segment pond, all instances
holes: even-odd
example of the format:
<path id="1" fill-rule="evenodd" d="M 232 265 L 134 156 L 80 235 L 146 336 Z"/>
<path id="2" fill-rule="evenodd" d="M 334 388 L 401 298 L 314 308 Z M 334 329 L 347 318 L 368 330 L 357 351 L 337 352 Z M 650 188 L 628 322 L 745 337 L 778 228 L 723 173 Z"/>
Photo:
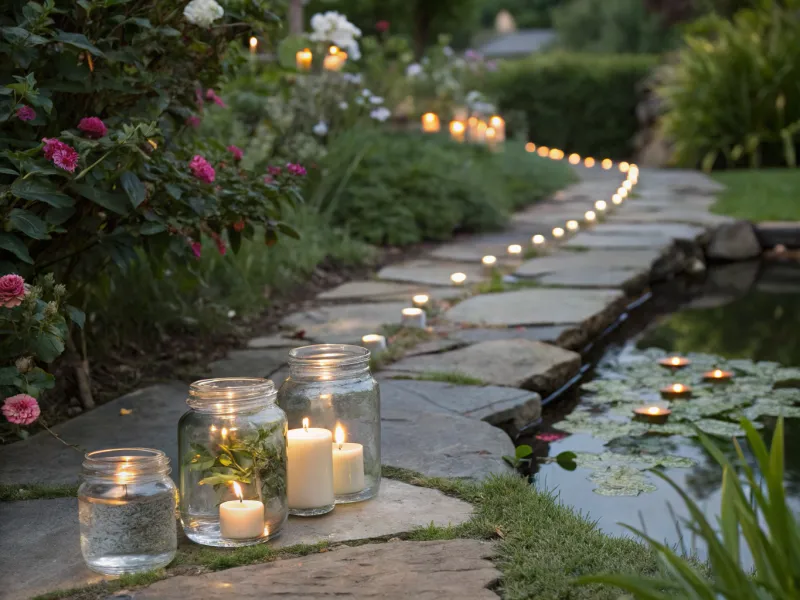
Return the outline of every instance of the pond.
<path id="1" fill-rule="evenodd" d="M 729 439 L 738 427 L 738 415 L 746 415 L 762 427 L 761 433 L 770 439 L 779 413 L 786 417 L 786 491 L 791 505 L 800 512 L 800 388 L 800 340 L 796 324 L 800 322 L 800 263 L 750 264 L 746 270 L 739 264 L 711 270 L 703 283 L 674 281 L 653 291 L 653 298 L 634 315 L 620 333 L 604 347 L 595 367 L 572 398 L 561 398 L 545 408 L 544 425 L 521 441 L 533 445 L 537 457 L 554 457 L 565 450 L 578 453 L 578 469 L 569 472 L 553 462 L 542 464 L 533 478 L 537 487 L 556 491 L 562 501 L 596 521 L 601 529 L 611 534 L 628 534 L 623 524 L 645 530 L 650 536 L 704 555 L 704 550 L 677 526 L 673 517 L 686 517 L 687 511 L 677 492 L 645 469 L 657 465 L 700 505 L 713 523 L 719 510 L 722 472 L 691 433 L 690 424 L 703 428 L 732 457 L 735 451 Z M 664 426 L 643 424 L 632 420 L 632 409 L 645 403 L 668 406 L 673 412 Z M 661 400 L 659 388 L 677 382 L 693 387 L 691 400 Z M 692 359 L 690 367 L 676 371 L 659 366 L 657 359 L 675 353 Z M 733 382 L 725 384 L 703 382 L 702 372 L 718 367 L 733 371 Z"/>

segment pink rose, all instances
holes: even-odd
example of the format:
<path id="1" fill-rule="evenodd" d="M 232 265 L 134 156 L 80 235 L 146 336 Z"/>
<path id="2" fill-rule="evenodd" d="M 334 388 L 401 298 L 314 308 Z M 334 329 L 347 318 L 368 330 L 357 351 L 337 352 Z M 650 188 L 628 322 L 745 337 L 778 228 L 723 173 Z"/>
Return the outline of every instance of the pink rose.
<path id="1" fill-rule="evenodd" d="M 195 257 L 199 259 L 201 257 L 202 245 L 200 242 L 191 242 L 191 247 L 192 251 L 195 256 Z"/>
<path id="2" fill-rule="evenodd" d="M 282 170 L 281 169 L 280 167 L 270 166 L 268 168 L 268 173 L 272 176 L 274 177 L 280 174 Z"/>
<path id="3" fill-rule="evenodd" d="M 195 155 L 190 162 L 189 166 L 194 176 L 202 181 L 206 183 L 212 183 L 215 179 L 215 170 L 207 160 L 200 155 Z"/>
<path id="4" fill-rule="evenodd" d="M 241 161 L 243 157 L 243 151 L 238 147 L 234 145 L 230 145 L 226 148 L 232 155 L 236 161 Z"/>
<path id="5" fill-rule="evenodd" d="M 185 124 L 189 127 L 193 128 L 197 128 L 201 125 L 201 121 L 200 117 L 196 116 L 190 116 L 185 120 Z"/>
<path id="6" fill-rule="evenodd" d="M 32 107 L 28 106 L 23 106 L 18 109 L 16 113 L 16 117 L 21 121 L 30 121 L 36 118 L 36 112 Z"/>
<path id="7" fill-rule="evenodd" d="M 227 106 L 221 98 L 217 95 L 213 89 L 208 89 L 206 93 L 206 99 L 212 101 L 216 104 L 221 107 L 226 108 Z"/>
<path id="8" fill-rule="evenodd" d="M 107 133 L 107 127 L 101 119 L 97 117 L 86 117 L 81 119 L 78 125 L 78 129 L 82 131 L 87 137 L 96 139 L 105 136 Z"/>
<path id="9" fill-rule="evenodd" d="M 23 278 L 16 274 L 8 274 L 0 277 L 0 306 L 7 308 L 13 308 L 21 304 L 24 296 L 26 292 Z"/>
<path id="10" fill-rule="evenodd" d="M 9 422 L 19 425 L 29 425 L 35 422 L 40 415 L 40 408 L 36 399 L 29 395 L 25 394 L 20 394 L 6 398 L 3 404 L 2 409 L 3 414 Z"/>
<path id="11" fill-rule="evenodd" d="M 53 162 L 58 167 L 73 173 L 78 163 L 79 155 L 73 148 L 57 139 L 51 138 L 43 138 L 44 145 L 43 149 L 45 157 Z"/>
<path id="12" fill-rule="evenodd" d="M 287 171 L 293 175 L 298 176 L 303 176 L 307 174 L 306 169 L 302 166 L 298 164 L 291 163 L 287 163 L 286 167 Z"/>

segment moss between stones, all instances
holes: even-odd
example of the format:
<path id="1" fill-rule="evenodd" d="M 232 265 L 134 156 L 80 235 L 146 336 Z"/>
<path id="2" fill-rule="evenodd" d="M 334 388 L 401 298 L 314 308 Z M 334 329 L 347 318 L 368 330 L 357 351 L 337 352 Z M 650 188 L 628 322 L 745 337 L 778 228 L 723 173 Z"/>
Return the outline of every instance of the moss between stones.
<path id="1" fill-rule="evenodd" d="M 76 497 L 78 486 L 67 484 L 59 485 L 37 484 L 2 484 L 0 487 L 0 501 L 17 501 L 43 499 L 49 499 L 69 497 Z"/>

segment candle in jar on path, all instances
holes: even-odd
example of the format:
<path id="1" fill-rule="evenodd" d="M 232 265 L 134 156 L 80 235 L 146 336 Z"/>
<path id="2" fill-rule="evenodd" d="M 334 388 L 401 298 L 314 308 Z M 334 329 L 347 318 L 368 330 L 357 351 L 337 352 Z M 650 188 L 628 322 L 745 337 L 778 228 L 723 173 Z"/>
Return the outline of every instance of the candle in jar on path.
<path id="1" fill-rule="evenodd" d="M 287 436 L 287 496 L 290 513 L 301 516 L 326 513 L 333 509 L 334 504 L 332 455 L 331 451 L 332 435 L 329 430 L 320 428 L 309 428 L 309 418 L 302 418 L 303 428 L 289 430 Z"/>
<path id="2" fill-rule="evenodd" d="M 332 446 L 333 466 L 334 492 L 337 496 L 352 494 L 362 491 L 365 487 L 363 451 L 363 445 L 356 443 L 345 443 L 345 433 L 341 425 L 337 425 L 335 431 L 335 440 Z"/>
<path id="3" fill-rule="evenodd" d="M 264 535 L 265 522 L 264 517 L 264 506 L 262 502 L 257 500 L 244 500 L 241 488 L 237 482 L 231 482 L 234 492 L 238 499 L 224 502 L 220 506 L 220 533 L 223 538 L 234 539 L 251 539 L 260 537 Z"/>

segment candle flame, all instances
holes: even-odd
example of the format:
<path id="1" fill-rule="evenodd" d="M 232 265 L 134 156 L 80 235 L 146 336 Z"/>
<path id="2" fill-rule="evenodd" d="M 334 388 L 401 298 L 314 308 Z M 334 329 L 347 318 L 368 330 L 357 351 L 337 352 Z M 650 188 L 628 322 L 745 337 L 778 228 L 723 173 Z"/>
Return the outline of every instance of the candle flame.
<path id="1" fill-rule="evenodd" d="M 630 168 L 630 167 L 629 163 L 622 161 L 619 165 L 619 170 L 624 173 L 628 172 Z"/>
<path id="2" fill-rule="evenodd" d="M 723 376 L 723 372 L 721 370 L 717 369 L 713 372 L 713 376 L 719 378 Z"/>
<path id="3" fill-rule="evenodd" d="M 647 410 L 648 414 L 653 415 L 657 415 L 661 412 L 659 407 L 652 406 L 654 407 L 649 407 Z"/>
<path id="4" fill-rule="evenodd" d="M 408 316 L 415 316 L 420 314 L 423 312 L 422 309 L 414 307 L 410 307 L 406 308 L 403 308 L 401 311 L 402 314 Z"/>
<path id="5" fill-rule="evenodd" d="M 552 235 L 557 238 L 563 237 L 564 233 L 564 232 L 563 228 L 559 227 L 555 227 L 552 231 Z"/>
<path id="6" fill-rule="evenodd" d="M 302 419 L 302 423 L 303 429 L 307 432 L 309 428 L 310 421 L 308 417 Z"/>
<path id="7" fill-rule="evenodd" d="M 425 294 L 419 294 L 412 297 L 413 302 L 417 304 L 424 304 L 428 302 L 429 300 L 429 296 Z"/>
<path id="8" fill-rule="evenodd" d="M 532 242 L 537 245 L 544 244 L 545 240 L 544 236 L 540 234 L 537 234 L 532 237 Z"/>
<path id="9" fill-rule="evenodd" d="M 465 129 L 465 124 L 460 121 L 455 120 L 450 122 L 449 128 L 451 133 L 456 135 L 464 133 Z"/>
<path id="10" fill-rule="evenodd" d="M 329 48 L 329 52 L 331 55 L 335 55 L 339 53 L 339 48 L 336 46 L 334 45 Z"/>
<path id="11" fill-rule="evenodd" d="M 577 221 L 575 220 L 568 220 L 566 224 L 567 229 L 571 230 L 569 231 L 574 231 L 578 229 L 579 225 Z"/>
<path id="12" fill-rule="evenodd" d="M 423 120 L 429 123 L 433 123 L 436 119 L 436 115 L 433 113 L 428 112 L 430 113 L 425 113 L 423 116 Z"/>
<path id="13" fill-rule="evenodd" d="M 489 122 L 492 127 L 497 128 L 498 128 L 504 124 L 504 120 L 499 116 L 492 116 Z"/>
<path id="14" fill-rule="evenodd" d="M 671 364 L 676 366 L 680 365 L 681 361 L 679 357 L 673 357 L 671 360 Z"/>
<path id="15" fill-rule="evenodd" d="M 590 168 L 594 167 L 596 162 L 594 158 L 591 157 L 587 157 L 584 162 L 585 167 Z"/>
<path id="16" fill-rule="evenodd" d="M 337 424 L 335 430 L 335 442 L 338 444 L 340 449 L 345 440 L 345 433 L 343 427 L 339 424 Z"/>
<path id="17" fill-rule="evenodd" d="M 596 214 L 595 212 L 590 210 L 586 212 L 584 216 L 586 221 L 594 221 L 596 218 Z"/>
<path id="18" fill-rule="evenodd" d="M 577 165 L 581 162 L 581 158 L 578 154 L 574 153 L 569 156 L 569 163 L 573 165 Z"/>
<path id="19" fill-rule="evenodd" d="M 595 204 L 595 208 L 599 211 L 605 211 L 607 207 L 607 203 L 603 200 L 598 200 Z"/>
<path id="20" fill-rule="evenodd" d="M 249 40 L 249 44 L 251 48 L 256 48 L 258 43 L 258 41 L 256 37 L 252 36 Z"/>
<path id="21" fill-rule="evenodd" d="M 487 255 L 482 258 L 482 263 L 485 265 L 494 265 L 496 262 L 496 257 L 492 255 Z"/>
<path id="22" fill-rule="evenodd" d="M 535 151 L 536 150 L 536 146 L 533 142 L 530 142 L 526 143 L 525 148 L 526 152 L 531 153 Z"/>
<path id="23" fill-rule="evenodd" d="M 238 482 L 234 481 L 233 480 L 232 485 L 232 486 L 234 493 L 241 503 L 243 500 L 243 495 L 242 490 Z"/>
<path id="24" fill-rule="evenodd" d="M 363 336 L 362 337 L 362 342 L 372 342 L 377 341 L 382 338 L 383 338 L 383 336 L 379 334 L 367 334 Z"/>
<path id="25" fill-rule="evenodd" d="M 608 170 L 612 168 L 613 164 L 613 160 L 607 158 L 602 161 L 601 165 L 604 170 Z"/>
<path id="26" fill-rule="evenodd" d="M 453 283 L 457 284 L 461 284 L 465 282 L 467 278 L 466 274 L 460 272 L 456 272 L 456 273 L 451 274 L 450 278 Z"/>
<path id="27" fill-rule="evenodd" d="M 673 384 L 672 389 L 675 392 L 679 393 L 684 391 L 684 386 L 681 384 Z"/>
<path id="28" fill-rule="evenodd" d="M 522 252 L 522 248 L 521 245 L 515 244 L 511 244 L 513 245 L 509 245 L 507 250 L 509 254 L 518 254 Z"/>

